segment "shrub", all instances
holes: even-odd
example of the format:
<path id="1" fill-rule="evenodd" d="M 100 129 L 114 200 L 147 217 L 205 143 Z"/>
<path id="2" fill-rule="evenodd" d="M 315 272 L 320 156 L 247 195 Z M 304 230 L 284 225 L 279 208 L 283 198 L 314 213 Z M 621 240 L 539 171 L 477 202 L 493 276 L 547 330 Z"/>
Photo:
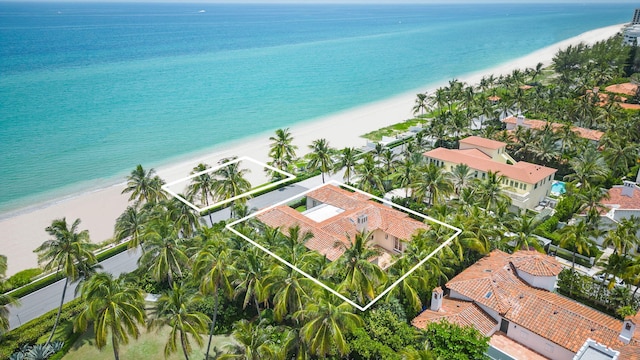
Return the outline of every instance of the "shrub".
<path id="1" fill-rule="evenodd" d="M 19 272 L 10 277 L 8 281 L 13 288 L 17 288 L 25 285 L 29 283 L 34 278 L 42 273 L 42 270 L 38 268 L 33 268 L 31 269 L 27 269 Z"/>
<path id="2" fill-rule="evenodd" d="M 427 328 L 426 331 L 430 348 L 434 354 L 443 358 L 448 359 L 462 360 L 489 359 L 485 354 L 489 346 L 489 338 L 484 336 L 476 329 L 472 327 L 463 327 L 443 321 L 438 323 L 430 323 Z"/>
<path id="3" fill-rule="evenodd" d="M 57 312 L 57 308 L 40 317 L 32 320 L 26 323 L 21 326 L 6 333 L 0 344 L 0 358 L 5 359 L 24 346 L 29 346 L 36 343 L 41 336 L 48 333 L 52 330 Z M 80 312 L 85 305 L 80 299 L 75 299 L 64 305 L 60 318 L 61 323 L 72 321 L 76 314 Z"/>

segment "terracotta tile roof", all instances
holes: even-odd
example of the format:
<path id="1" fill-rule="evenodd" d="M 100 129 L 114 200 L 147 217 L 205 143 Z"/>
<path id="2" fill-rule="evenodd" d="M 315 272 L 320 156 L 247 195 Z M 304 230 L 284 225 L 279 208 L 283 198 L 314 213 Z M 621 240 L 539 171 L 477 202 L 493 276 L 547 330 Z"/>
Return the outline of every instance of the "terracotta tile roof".
<path id="1" fill-rule="evenodd" d="M 411 218 L 406 214 L 371 200 L 369 196 L 356 192 L 350 192 L 333 185 L 327 185 L 308 193 L 306 197 L 343 209 L 343 212 L 320 222 L 315 221 L 286 205 L 281 205 L 259 215 L 257 219 L 272 227 L 279 227 L 285 231 L 290 227 L 298 224 L 303 232 L 312 232 L 313 237 L 304 244 L 307 248 L 317 251 L 332 261 L 338 258 L 350 244 L 350 239 L 354 239 L 358 231 L 356 225 L 359 217 L 366 214 L 367 220 L 367 231 L 373 231 L 380 230 L 399 239 L 410 240 L 412 235 L 419 230 L 430 228 L 425 224 Z"/>
<path id="2" fill-rule="evenodd" d="M 605 90 L 606 91 L 614 93 L 623 94 L 631 96 L 634 96 L 637 90 L 638 87 L 639 86 L 631 83 L 623 83 L 621 84 L 617 84 L 606 87 Z"/>
<path id="3" fill-rule="evenodd" d="M 534 184 L 551 175 L 555 174 L 557 170 L 543 166 L 521 161 L 513 165 L 506 164 L 494 161 L 490 159 L 483 159 L 477 156 L 470 155 L 463 150 L 454 150 L 442 148 L 437 148 L 424 153 L 424 156 L 435 159 L 450 162 L 456 164 L 464 163 L 473 169 L 485 172 L 491 171 L 500 173 L 508 178 L 530 184 Z"/>
<path id="4" fill-rule="evenodd" d="M 570 127 L 579 137 L 595 141 L 599 141 L 604 134 L 603 132 L 596 130 L 589 129 L 575 126 Z M 557 131 L 566 125 L 559 123 L 550 123 L 546 121 L 541 120 L 529 119 L 524 119 L 524 126 L 536 130 L 540 130 L 544 128 L 547 124 L 551 124 L 552 128 Z M 503 123 L 512 124 L 517 124 L 517 118 L 513 116 L 502 119 Z"/>
<path id="5" fill-rule="evenodd" d="M 640 360 L 640 346 L 625 346 L 618 351 L 620 351 L 619 360 Z"/>
<path id="6" fill-rule="evenodd" d="M 458 150 L 460 153 L 469 156 L 471 156 L 483 159 L 493 159 L 488 155 L 481 151 L 477 149 L 464 149 L 462 150 Z"/>
<path id="7" fill-rule="evenodd" d="M 621 348 L 624 344 L 617 339 L 623 323 L 618 320 L 574 301 L 554 293 L 532 287 L 518 277 L 513 269 L 514 261 L 522 265 L 524 256 L 540 257 L 529 252 L 517 252 L 512 256 L 497 249 L 449 281 L 446 287 L 482 305 L 487 306 L 501 314 L 504 318 L 574 352 L 578 351 L 588 337 L 611 348 Z"/>
<path id="8" fill-rule="evenodd" d="M 530 85 L 525 85 L 527 84 L 523 85 L 519 86 L 519 88 L 523 90 L 528 90 L 534 87 Z"/>
<path id="9" fill-rule="evenodd" d="M 503 142 L 497 141 L 476 136 L 469 136 L 469 137 L 459 140 L 459 144 L 467 144 L 496 150 L 500 148 L 505 147 L 507 144 Z"/>
<path id="10" fill-rule="evenodd" d="M 640 209 L 640 187 L 636 186 L 632 197 L 622 195 L 623 185 L 616 185 L 608 190 L 609 199 L 602 199 L 601 203 L 606 206 L 618 210 L 633 210 Z"/>
<path id="11" fill-rule="evenodd" d="M 556 276 L 562 271 L 562 265 L 554 258 L 545 254 L 540 253 L 536 251 L 526 251 L 519 251 L 515 254 L 511 256 L 511 262 L 518 271 L 523 271 L 531 275 L 547 277 Z"/>
<path id="12" fill-rule="evenodd" d="M 620 107 L 624 109 L 631 110 L 640 110 L 640 104 L 633 104 L 623 103 L 619 103 Z"/>
<path id="13" fill-rule="evenodd" d="M 487 99 L 491 101 L 498 101 L 502 98 L 501 97 L 494 95 L 487 98 Z"/>
<path id="14" fill-rule="evenodd" d="M 539 354 L 533 350 L 511 339 L 504 333 L 499 331 L 493 334 L 490 339 L 489 343 L 494 347 L 506 353 L 515 359 L 522 360 L 548 360 L 548 358 L 543 356 Z"/>
<path id="15" fill-rule="evenodd" d="M 414 326 L 421 329 L 425 329 L 430 322 L 438 322 L 442 320 L 446 320 L 451 323 L 461 326 L 473 326 L 483 334 L 488 336 L 494 331 L 497 326 L 498 322 L 485 312 L 477 305 L 471 302 L 454 299 L 446 297 L 442 299 L 442 305 L 439 311 L 425 310 L 410 322 Z"/>

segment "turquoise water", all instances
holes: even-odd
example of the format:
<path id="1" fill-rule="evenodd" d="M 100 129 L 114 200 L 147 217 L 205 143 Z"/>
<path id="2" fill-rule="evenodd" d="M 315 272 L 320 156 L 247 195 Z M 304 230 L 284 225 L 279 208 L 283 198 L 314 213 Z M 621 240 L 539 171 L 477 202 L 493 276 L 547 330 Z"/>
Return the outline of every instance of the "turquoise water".
<path id="1" fill-rule="evenodd" d="M 566 186 L 564 182 L 558 181 L 554 181 L 552 184 L 550 193 L 556 195 L 554 194 L 560 195 L 566 193 Z"/>
<path id="2" fill-rule="evenodd" d="M 120 181 L 135 165 L 156 166 L 174 158 L 253 135 L 333 113 L 496 65 L 591 29 L 629 21 L 633 12 L 632 4 L 442 5 L 284 5 L 0 3 L 0 154 L 0 212 L 30 203 Z"/>

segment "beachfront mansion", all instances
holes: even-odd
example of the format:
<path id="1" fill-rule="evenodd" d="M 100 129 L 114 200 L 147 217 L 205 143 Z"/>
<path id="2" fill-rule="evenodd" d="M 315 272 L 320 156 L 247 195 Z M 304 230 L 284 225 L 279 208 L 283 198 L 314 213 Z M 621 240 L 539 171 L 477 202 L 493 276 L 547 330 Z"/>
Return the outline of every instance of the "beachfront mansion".
<path id="1" fill-rule="evenodd" d="M 406 248 L 406 244 L 417 231 L 430 228 L 425 224 L 411 218 L 405 213 L 371 200 L 369 196 L 359 192 L 352 192 L 333 185 L 327 184 L 306 194 L 306 210 L 301 212 L 285 204 L 271 209 L 257 216 L 259 220 L 270 227 L 277 228 L 286 233 L 290 227 L 299 226 L 301 233 L 309 232 L 314 236 L 303 244 L 309 249 L 316 251 L 331 261 L 338 259 L 351 244 L 358 232 L 370 233 L 370 238 L 380 255 L 370 261 L 385 269 L 392 264 L 394 255 L 402 254 Z"/>
<path id="2" fill-rule="evenodd" d="M 544 166 L 522 161 L 515 161 L 506 151 L 506 143 L 475 136 L 471 136 L 459 141 L 459 149 L 447 149 L 442 147 L 425 152 L 424 155 L 428 162 L 444 167 L 447 171 L 451 171 L 457 164 L 465 164 L 471 168 L 474 173 L 475 178 L 484 179 L 489 171 L 498 173 L 504 177 L 502 184 L 502 191 L 512 199 L 512 206 L 522 210 L 536 208 L 550 193 L 553 177 L 558 170 Z"/>

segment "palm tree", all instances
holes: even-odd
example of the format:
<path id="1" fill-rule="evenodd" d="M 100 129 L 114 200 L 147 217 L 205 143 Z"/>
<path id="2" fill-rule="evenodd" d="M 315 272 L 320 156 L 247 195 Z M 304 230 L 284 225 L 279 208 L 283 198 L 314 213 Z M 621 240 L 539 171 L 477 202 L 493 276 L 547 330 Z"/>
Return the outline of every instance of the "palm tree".
<path id="1" fill-rule="evenodd" d="M 58 324 L 67 288 L 69 281 L 75 281 L 87 274 L 88 270 L 97 262 L 96 257 L 92 251 L 98 247 L 94 244 L 91 245 L 88 230 L 77 231 L 81 220 L 76 218 L 70 228 L 65 218 L 54 220 L 51 225 L 45 229 L 52 239 L 46 241 L 38 247 L 35 251 L 38 255 L 39 263 L 47 262 L 44 267 L 45 271 L 51 270 L 55 269 L 56 273 L 61 272 L 65 277 L 65 282 L 55 322 L 51 334 L 47 340 L 46 344 L 49 344 L 54 334 Z"/>
<path id="2" fill-rule="evenodd" d="M 428 94 L 424 93 L 418 93 L 416 98 L 414 107 L 413 108 L 413 114 L 415 115 L 420 112 L 421 115 L 424 115 L 424 112 L 429 110 L 430 104 L 429 98 Z"/>
<path id="3" fill-rule="evenodd" d="M 9 295 L 4 291 L 5 285 L 5 280 L 7 268 L 7 257 L 3 255 L 0 255 L 0 290 L 2 290 L 0 294 L 0 340 L 4 333 L 8 330 L 10 326 L 9 321 L 9 310 L 7 307 L 8 304 L 16 303 L 15 299 Z"/>
<path id="4" fill-rule="evenodd" d="M 194 299 L 194 293 L 185 288 L 178 283 L 173 283 L 172 288 L 166 293 L 161 295 L 152 309 L 150 315 L 149 328 L 159 328 L 168 325 L 171 329 L 167 343 L 164 349 L 165 358 L 177 350 L 179 340 L 185 359 L 188 360 L 191 349 L 191 345 L 190 338 L 195 340 L 199 346 L 203 346 L 202 333 L 207 332 L 207 325 L 210 320 L 205 314 L 193 310 L 191 305 Z"/>
<path id="5" fill-rule="evenodd" d="M 470 185 L 474 177 L 474 174 L 469 166 L 461 163 L 456 165 L 451 171 L 449 177 L 452 183 L 455 190 L 455 195 L 460 195 L 460 191 Z"/>
<path id="6" fill-rule="evenodd" d="M 523 249 L 528 250 L 532 247 L 538 251 L 542 251 L 542 247 L 537 239 L 534 235 L 534 231 L 541 222 L 538 218 L 526 215 L 520 216 L 507 224 L 507 228 L 516 235 L 507 239 L 514 241 L 514 249 L 517 250 Z"/>
<path id="7" fill-rule="evenodd" d="M 214 180 L 209 171 L 210 167 L 208 164 L 201 163 L 192 169 L 191 175 L 200 174 L 192 178 L 186 193 L 188 199 L 192 199 L 193 202 L 198 202 L 208 208 L 210 199 L 213 199 Z M 209 216 L 211 223 L 212 221 L 211 214 L 210 212 Z"/>
<path id="8" fill-rule="evenodd" d="M 225 200 L 233 198 L 251 190 L 251 183 L 244 177 L 251 171 L 248 169 L 240 169 L 240 162 L 238 161 L 227 165 L 214 172 L 215 180 L 213 188 L 215 196 L 219 199 Z M 245 204 L 248 198 L 247 196 L 233 201 L 231 205 L 241 204 Z M 222 164 L 230 162 L 227 161 Z"/>
<path id="9" fill-rule="evenodd" d="M 353 240 L 347 235 L 350 245 L 339 258 L 331 263 L 325 270 L 325 275 L 331 277 L 335 275 L 339 277 L 343 278 L 339 286 L 340 290 L 354 293 L 358 301 L 372 300 L 376 295 L 376 289 L 386 281 L 386 274 L 379 266 L 371 262 L 371 258 L 378 256 L 381 252 L 373 247 L 372 233 L 362 231 L 357 233 Z"/>
<path id="10" fill-rule="evenodd" d="M 142 237 L 146 223 L 148 222 L 148 212 L 145 208 L 139 209 L 134 206 L 128 206 L 122 214 L 117 218 L 115 226 L 115 232 L 114 236 L 115 240 L 119 242 L 129 238 L 128 248 L 130 249 L 137 248 L 141 243 Z"/>
<path id="11" fill-rule="evenodd" d="M 332 167 L 332 150 L 329 146 L 329 142 L 325 139 L 318 139 L 313 141 L 309 148 L 312 152 L 308 155 L 309 157 L 308 168 L 314 171 L 320 169 L 322 176 L 322 180 L 324 184 L 325 181 L 325 173 L 330 174 Z"/>
<path id="12" fill-rule="evenodd" d="M 166 195 L 161 188 L 165 183 L 159 176 L 155 175 L 155 169 L 150 169 L 149 171 L 145 171 L 141 164 L 136 167 L 127 178 L 127 183 L 126 187 L 121 194 L 130 193 L 129 201 L 135 201 L 136 206 L 140 206 L 145 203 L 154 203 L 167 198 Z"/>
<path id="13" fill-rule="evenodd" d="M 292 145 L 293 138 L 288 128 L 283 129 L 277 129 L 274 136 L 272 136 L 268 139 L 271 141 L 269 155 L 272 159 L 270 165 L 284 171 L 287 171 L 290 165 L 296 158 L 296 154 L 297 146 Z M 280 176 L 276 171 L 273 176 Z"/>
<path id="14" fill-rule="evenodd" d="M 345 171 L 342 179 L 349 183 L 350 183 L 351 177 L 355 169 L 357 160 L 357 154 L 355 148 L 350 147 L 346 147 L 338 153 L 337 161 L 333 169 L 334 172 L 337 172 L 344 167 Z"/>
<path id="15" fill-rule="evenodd" d="M 502 187 L 501 185 L 504 181 L 505 177 L 497 172 L 488 171 L 485 178 L 478 181 L 477 189 L 477 193 L 480 197 L 481 203 L 485 204 L 485 211 L 489 211 L 495 209 L 498 203 L 504 202 L 505 203 L 510 203 L 510 198 L 501 191 Z"/>
<path id="16" fill-rule="evenodd" d="M 602 155 L 598 152 L 596 148 L 592 146 L 587 146 L 574 157 L 569 162 L 570 167 L 572 168 L 573 172 L 565 176 L 565 180 L 576 184 L 580 183 L 584 187 L 590 185 L 596 185 L 604 180 L 609 171 L 608 167 Z"/>
<path id="17" fill-rule="evenodd" d="M 293 316 L 304 324 L 300 330 L 301 337 L 307 346 L 311 354 L 323 358 L 332 353 L 334 348 L 340 356 L 346 356 L 349 348 L 346 339 L 346 333 L 353 330 L 357 327 L 363 326 L 363 322 L 361 318 L 352 312 L 352 306 L 346 303 L 341 303 L 339 306 L 334 304 L 331 297 L 328 292 L 324 291 L 314 297 L 317 301 L 307 303 L 307 307 L 295 313 Z"/>
<path id="18" fill-rule="evenodd" d="M 179 233 L 180 229 L 176 226 L 175 222 L 166 215 L 157 217 L 150 221 L 144 233 L 144 253 L 138 261 L 140 266 L 148 270 L 153 278 L 157 281 L 171 284 L 176 276 L 183 276 L 183 271 L 188 262 L 188 258 L 182 248 Z"/>
<path id="19" fill-rule="evenodd" d="M 83 283 L 80 289 L 80 296 L 86 305 L 77 316 L 74 323 L 74 331 L 80 330 L 84 332 L 92 321 L 95 337 L 95 345 L 101 350 L 106 346 L 109 333 L 111 334 L 111 341 L 115 359 L 118 360 L 120 344 L 127 344 L 130 336 L 137 339 L 140 333 L 139 326 L 144 323 L 145 314 L 144 309 L 144 299 L 142 291 L 126 284 L 122 280 L 114 279 L 112 275 L 107 273 L 97 273 L 87 281 Z"/>
<path id="20" fill-rule="evenodd" d="M 193 277 L 200 280 L 200 293 L 212 295 L 214 299 L 214 311 L 209 331 L 209 337 L 205 359 L 208 359 L 218 313 L 220 291 L 221 293 L 230 297 L 233 291 L 230 278 L 232 271 L 232 260 L 228 246 L 226 246 L 224 239 L 220 237 L 218 233 L 209 232 L 207 228 L 204 235 L 207 241 L 195 257 L 193 268 Z"/>
<path id="21" fill-rule="evenodd" d="M 392 176 L 393 179 L 399 187 L 405 189 L 405 197 L 409 197 L 409 191 L 412 186 L 415 176 L 415 172 L 417 165 L 411 156 L 405 156 L 398 164 L 398 170 Z"/>
<path id="22" fill-rule="evenodd" d="M 579 221 L 575 224 L 566 226 L 559 231 L 562 236 L 560 242 L 560 246 L 564 248 L 571 248 L 573 253 L 572 262 L 572 272 L 575 266 L 575 259 L 576 253 L 590 255 L 590 247 L 594 245 L 594 243 L 590 236 L 586 221 Z"/>
<path id="23" fill-rule="evenodd" d="M 531 148 L 531 152 L 534 158 L 544 163 L 549 163 L 559 158 L 561 154 L 560 153 L 557 148 L 556 141 L 557 143 L 557 136 L 553 132 L 549 131 L 550 132 L 545 132 L 532 144 Z"/>
<path id="24" fill-rule="evenodd" d="M 292 342 L 295 337 L 293 333 L 284 327 L 278 327 L 266 325 L 267 319 L 263 320 L 257 323 L 247 321 L 245 318 L 233 324 L 233 330 L 232 334 L 236 344 L 226 346 L 228 353 L 219 357 L 220 360 L 232 359 L 245 360 L 280 359 L 285 359 Z M 276 339 L 282 342 L 276 343 Z"/>
<path id="25" fill-rule="evenodd" d="M 235 287 L 234 292 L 237 297 L 244 294 L 243 301 L 243 309 L 252 301 L 260 318 L 261 316 L 260 303 L 266 301 L 265 280 L 270 265 L 261 250 L 256 247 L 253 247 L 245 251 L 239 251 L 235 254 L 236 260 L 234 264 L 234 268 L 237 273 L 236 278 L 234 283 Z"/>
<path id="26" fill-rule="evenodd" d="M 431 163 L 421 169 L 413 184 L 414 197 L 415 195 L 420 203 L 426 198 L 428 198 L 428 205 L 432 206 L 437 203 L 440 199 L 445 197 L 452 193 L 454 189 L 453 184 L 449 178 L 448 173 L 443 168 Z"/>
<path id="27" fill-rule="evenodd" d="M 587 186 L 583 187 L 576 195 L 577 200 L 580 205 L 579 210 L 586 212 L 586 218 L 588 223 L 594 228 L 600 218 L 600 213 L 606 208 L 600 200 L 609 198 L 609 194 L 607 190 L 603 188 L 595 186 L 590 186 L 587 182 Z"/>
<path id="28" fill-rule="evenodd" d="M 191 237 L 200 224 L 200 214 L 195 211 L 190 206 L 176 198 L 161 202 L 163 203 L 166 216 L 172 221 L 178 230 L 181 237 Z M 179 196 L 183 197 L 185 196 L 181 195 Z"/>
<path id="29" fill-rule="evenodd" d="M 376 161 L 371 153 L 367 153 L 362 157 L 362 162 L 357 164 L 355 168 L 357 176 L 356 186 L 365 192 L 384 191 L 384 186 L 382 180 L 382 174 L 380 170 L 376 165 Z"/>

